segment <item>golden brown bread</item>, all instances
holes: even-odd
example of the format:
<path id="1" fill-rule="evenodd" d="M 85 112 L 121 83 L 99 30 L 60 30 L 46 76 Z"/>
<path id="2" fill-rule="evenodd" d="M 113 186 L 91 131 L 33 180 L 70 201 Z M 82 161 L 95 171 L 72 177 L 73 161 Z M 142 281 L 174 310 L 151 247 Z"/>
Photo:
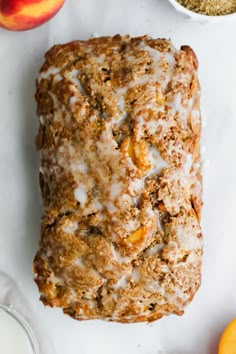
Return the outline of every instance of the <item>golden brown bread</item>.
<path id="1" fill-rule="evenodd" d="M 201 275 L 202 237 L 199 221 L 202 202 L 202 192 L 200 168 L 200 144 L 201 120 L 199 103 L 200 91 L 197 73 L 198 64 L 196 56 L 190 47 L 186 46 L 177 51 L 168 40 L 154 39 L 147 36 L 135 38 L 117 36 L 113 37 L 94 38 L 87 41 L 77 41 L 53 47 L 46 55 L 46 60 L 37 79 L 37 91 L 36 96 L 40 125 L 37 142 L 41 157 L 40 182 L 45 208 L 42 220 L 42 235 L 39 249 L 34 262 L 35 278 L 45 305 L 62 307 L 64 312 L 79 320 L 96 319 L 125 322 L 152 321 L 170 313 L 182 314 L 184 308 L 192 299 L 200 284 Z"/>

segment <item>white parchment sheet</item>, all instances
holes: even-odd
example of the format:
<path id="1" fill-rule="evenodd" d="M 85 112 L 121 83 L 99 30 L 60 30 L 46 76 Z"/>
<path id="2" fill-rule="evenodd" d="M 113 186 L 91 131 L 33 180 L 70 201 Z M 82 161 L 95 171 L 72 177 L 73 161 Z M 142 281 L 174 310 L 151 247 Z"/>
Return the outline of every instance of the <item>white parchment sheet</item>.
<path id="1" fill-rule="evenodd" d="M 10 275 L 16 282 L 36 316 L 37 322 L 49 340 L 52 354 L 216 354 L 220 334 L 227 323 L 236 316 L 236 233 L 235 229 L 236 169 L 236 22 L 224 23 L 211 25 L 192 22 L 176 12 L 166 0 L 67 0 L 65 6 L 52 21 L 34 30 L 20 33 L 0 30 L 0 211 L 1 225 L 0 248 L 0 269 Z M 35 150 L 34 143 L 37 127 L 34 98 L 35 85 L 34 81 L 46 50 L 54 44 L 61 43 L 75 39 L 86 39 L 93 35 L 111 35 L 117 33 L 124 34 L 139 35 L 148 33 L 154 37 L 170 37 L 177 47 L 184 44 L 192 45 L 198 56 L 200 65 L 199 71 L 202 89 L 202 109 L 204 125 L 202 144 L 204 156 L 204 205 L 202 223 L 205 238 L 202 285 L 194 300 L 182 317 L 170 316 L 150 325 L 144 324 L 123 325 L 96 321 L 79 323 L 62 314 L 60 310 L 45 308 L 38 300 L 39 295 L 32 278 L 32 262 L 39 240 L 40 217 L 42 213 L 39 196 L 38 177 L 38 155 Z"/>

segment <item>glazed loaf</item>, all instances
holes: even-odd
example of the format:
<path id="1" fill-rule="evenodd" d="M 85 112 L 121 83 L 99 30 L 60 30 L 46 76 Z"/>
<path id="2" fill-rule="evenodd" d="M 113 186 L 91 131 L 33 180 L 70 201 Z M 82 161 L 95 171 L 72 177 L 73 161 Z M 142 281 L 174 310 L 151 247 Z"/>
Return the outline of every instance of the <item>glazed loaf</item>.
<path id="1" fill-rule="evenodd" d="M 41 156 L 40 183 L 45 209 L 42 220 L 40 246 L 34 261 L 35 278 L 44 304 L 54 307 L 61 307 L 65 313 L 78 320 L 101 319 L 124 322 L 152 321 L 172 313 L 180 315 L 199 287 L 201 276 L 202 234 L 199 222 L 202 202 L 202 191 L 200 167 L 200 135 L 201 131 L 200 92 L 197 70 L 198 64 L 196 56 L 190 47 L 184 46 L 177 51 L 168 40 L 151 38 L 147 36 L 134 38 L 117 36 L 113 37 L 94 38 L 87 41 L 76 41 L 63 45 L 57 45 L 47 52 L 45 62 L 38 76 L 36 96 L 40 126 L 36 144 Z"/>

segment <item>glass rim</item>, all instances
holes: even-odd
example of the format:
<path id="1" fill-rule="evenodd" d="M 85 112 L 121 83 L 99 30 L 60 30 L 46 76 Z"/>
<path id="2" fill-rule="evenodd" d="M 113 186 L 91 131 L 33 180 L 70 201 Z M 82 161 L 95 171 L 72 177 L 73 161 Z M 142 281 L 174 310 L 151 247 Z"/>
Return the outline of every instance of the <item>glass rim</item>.
<path id="1" fill-rule="evenodd" d="M 4 310 L 4 311 L 10 316 L 18 323 L 25 333 L 27 337 L 30 344 L 32 350 L 32 354 L 39 354 L 39 350 L 38 343 L 36 337 L 32 328 L 25 318 L 16 311 L 12 305 L 8 306 L 0 303 L 0 309 Z"/>

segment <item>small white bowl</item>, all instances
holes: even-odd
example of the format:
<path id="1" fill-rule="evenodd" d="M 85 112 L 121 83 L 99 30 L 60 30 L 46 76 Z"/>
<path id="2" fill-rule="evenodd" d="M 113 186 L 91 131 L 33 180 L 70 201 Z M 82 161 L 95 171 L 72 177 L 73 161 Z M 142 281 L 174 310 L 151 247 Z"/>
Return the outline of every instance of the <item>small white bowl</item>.
<path id="1" fill-rule="evenodd" d="M 27 348 L 31 350 L 30 351 L 30 353 L 35 354 L 39 354 L 39 349 L 36 337 L 32 329 L 27 321 L 15 310 L 10 306 L 8 306 L 0 304 L 0 311 L 3 311 L 8 318 L 12 321 L 11 323 L 12 327 L 5 329 L 4 335 L 7 336 L 7 334 L 12 337 L 11 340 L 16 342 L 16 344 L 18 339 L 19 343 L 21 338 L 22 338 L 24 348 L 19 349 L 18 349 L 20 353 L 22 353 L 22 349 L 27 350 L 27 354 L 30 350 L 24 349 L 26 348 L 25 344 L 28 343 Z M 12 351 L 8 348 L 6 348 L 7 352 L 6 354 L 10 351 L 11 353 Z M 13 330 L 10 334 L 10 328 Z M 15 328 L 16 329 L 16 333 L 14 333 Z M 1 354 L 2 354 L 1 347 L 0 350 Z M 2 322 L 1 324 L 1 329 L 2 327 Z M 19 331 L 19 329 L 24 331 Z M 8 339 L 8 337 L 4 338 Z M 5 325 L 6 327 L 6 322 Z"/>
<path id="2" fill-rule="evenodd" d="M 168 0 L 175 8 L 177 11 L 194 20 L 202 22 L 209 22 L 214 23 L 227 20 L 236 20 L 236 12 L 230 14 L 224 15 L 212 16 L 201 14 L 195 12 L 190 10 L 183 6 L 175 0 Z"/>

